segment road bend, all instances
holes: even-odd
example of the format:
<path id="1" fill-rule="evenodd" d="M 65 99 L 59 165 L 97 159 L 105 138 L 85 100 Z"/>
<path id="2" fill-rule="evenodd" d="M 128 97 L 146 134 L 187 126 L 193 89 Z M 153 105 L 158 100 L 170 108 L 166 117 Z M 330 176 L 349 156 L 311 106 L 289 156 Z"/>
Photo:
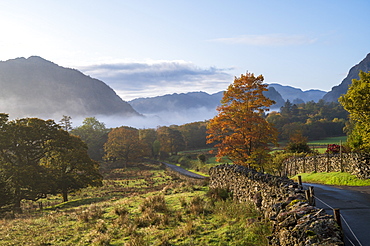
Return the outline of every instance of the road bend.
<path id="1" fill-rule="evenodd" d="M 310 184 L 305 183 L 303 185 L 306 190 L 310 186 L 314 187 L 316 207 L 324 209 L 329 214 L 333 214 L 333 208 L 340 209 L 341 218 L 341 222 L 345 237 L 345 245 L 370 246 L 370 186 L 362 187 L 326 186 L 328 185 Z"/>

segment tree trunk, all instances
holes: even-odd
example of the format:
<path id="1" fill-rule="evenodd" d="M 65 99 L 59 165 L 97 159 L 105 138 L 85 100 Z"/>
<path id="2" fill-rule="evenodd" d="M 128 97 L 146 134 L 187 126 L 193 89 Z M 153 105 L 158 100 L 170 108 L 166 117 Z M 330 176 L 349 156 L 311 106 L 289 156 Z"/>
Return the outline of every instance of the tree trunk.
<path id="1" fill-rule="evenodd" d="M 63 201 L 63 202 L 67 202 L 68 200 L 68 192 L 67 188 L 63 187 L 62 193 Z"/>
<path id="2" fill-rule="evenodd" d="M 15 192 L 15 196 L 13 210 L 14 213 L 22 213 L 21 204 L 21 200 L 22 200 L 21 196 L 21 192 L 19 188 L 17 187 Z"/>

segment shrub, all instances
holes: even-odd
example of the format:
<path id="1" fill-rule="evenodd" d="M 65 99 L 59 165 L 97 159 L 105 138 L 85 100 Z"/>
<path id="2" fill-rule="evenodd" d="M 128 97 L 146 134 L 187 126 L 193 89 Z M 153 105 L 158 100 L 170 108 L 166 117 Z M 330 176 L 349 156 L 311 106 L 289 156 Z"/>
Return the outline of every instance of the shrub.
<path id="1" fill-rule="evenodd" d="M 347 148 L 344 146 L 339 145 L 335 144 L 329 144 L 327 147 L 326 153 L 330 153 L 331 154 L 336 153 L 340 153 L 341 150 L 344 153 L 348 152 Z"/>
<path id="2" fill-rule="evenodd" d="M 213 188 L 215 189 L 211 189 L 207 192 L 207 196 L 211 198 L 213 200 L 222 200 L 224 201 L 230 198 L 232 198 L 232 191 L 231 193 L 228 189 L 220 188 Z"/>
<path id="3" fill-rule="evenodd" d="M 103 246 L 107 246 L 111 245 L 110 243 L 111 239 L 109 235 L 105 234 L 100 234 L 93 240 L 92 241 L 92 245 Z"/>
<path id="4" fill-rule="evenodd" d="M 147 209 L 151 209 L 155 211 L 156 212 L 164 212 L 162 213 L 168 212 L 168 208 L 166 204 L 165 199 L 163 195 L 159 195 L 155 196 L 151 196 L 146 198 L 142 204 L 139 209 L 143 212 L 147 210 Z"/>
<path id="5" fill-rule="evenodd" d="M 122 216 L 124 216 L 128 214 L 130 212 L 126 209 L 128 208 L 122 207 L 115 207 L 114 209 L 114 213 L 117 215 L 121 217 Z"/>
<path id="6" fill-rule="evenodd" d="M 149 245 L 149 243 L 145 241 L 144 236 L 143 234 L 139 233 L 133 233 L 130 238 L 129 242 L 124 245 L 131 246 L 145 246 Z"/>
<path id="7" fill-rule="evenodd" d="M 197 159 L 202 163 L 200 164 L 204 164 L 206 161 L 206 156 L 203 154 L 199 154 L 197 157 Z"/>
<path id="8" fill-rule="evenodd" d="M 102 216 L 103 212 L 103 210 L 98 206 L 94 204 L 91 204 L 88 209 L 81 211 L 83 212 L 77 213 L 77 219 L 84 222 L 89 222 L 90 220 L 94 220 L 99 218 Z"/>
<path id="9" fill-rule="evenodd" d="M 192 199 L 189 203 L 188 208 L 191 213 L 197 215 L 203 214 L 207 214 L 211 212 L 211 210 L 209 204 L 203 198 L 199 196 L 196 196 L 192 198 Z"/>
<path id="10" fill-rule="evenodd" d="M 107 226 L 104 221 L 105 220 L 100 219 L 100 221 L 99 219 L 95 225 L 95 229 L 97 232 L 104 233 L 107 231 Z"/>

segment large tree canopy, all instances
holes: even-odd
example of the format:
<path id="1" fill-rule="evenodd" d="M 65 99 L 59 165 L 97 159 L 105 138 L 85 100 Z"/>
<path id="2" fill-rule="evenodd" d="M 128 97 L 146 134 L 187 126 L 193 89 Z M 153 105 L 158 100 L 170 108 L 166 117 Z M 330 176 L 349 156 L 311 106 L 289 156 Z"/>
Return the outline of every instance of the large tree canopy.
<path id="1" fill-rule="evenodd" d="M 366 73 L 361 70 L 359 74 L 359 79 L 353 79 L 351 84 L 346 94 L 341 96 L 339 99 L 339 101 L 343 106 L 350 114 L 350 119 L 354 124 L 352 129 L 349 134 L 348 142 L 350 146 L 354 149 L 366 151 L 370 151 L 370 72 Z"/>
<path id="2" fill-rule="evenodd" d="M 104 145 L 105 153 L 105 159 L 110 160 L 123 160 L 125 165 L 131 161 L 133 161 L 139 158 L 144 156 L 148 151 L 144 148 L 147 147 L 140 139 L 139 134 L 139 130 L 131 127 L 123 126 L 122 127 L 114 128 L 108 135 L 108 140 Z"/>
<path id="3" fill-rule="evenodd" d="M 255 77 L 254 74 L 248 73 L 239 78 L 235 78 L 234 83 L 229 86 L 222 99 L 221 106 L 217 109 L 219 113 L 208 123 L 208 143 L 216 143 L 217 151 L 217 157 L 220 158 L 226 156 L 232 160 L 236 164 L 258 167 L 262 167 L 262 162 L 269 150 L 268 143 L 276 143 L 277 131 L 264 119 L 263 114 L 274 102 L 263 95 L 263 91 L 267 91 L 267 84 L 262 83 L 264 79 L 262 75 Z"/>
<path id="4" fill-rule="evenodd" d="M 84 188 L 90 185 L 94 186 L 98 186 L 102 185 L 102 177 L 99 172 L 99 164 L 88 156 L 87 149 L 87 145 L 78 137 L 70 134 L 64 130 L 59 130 L 57 137 L 46 142 L 46 147 L 47 151 L 45 155 L 41 160 L 41 164 L 47 167 L 54 184 L 53 188 L 50 192 L 55 193 L 61 193 L 63 197 L 63 202 L 68 201 L 68 192 Z"/>
<path id="5" fill-rule="evenodd" d="M 66 131 L 62 130 L 60 126 L 51 120 L 44 120 L 36 118 L 26 118 L 9 121 L 7 114 L 0 114 L 0 169 L 2 185 L 6 191 L 11 192 L 12 203 L 15 211 L 20 211 L 21 200 L 25 199 L 30 200 L 36 200 L 44 197 L 48 194 L 82 188 L 88 185 L 98 185 L 101 180 L 97 164 L 90 159 L 87 155 L 87 150 L 86 146 L 78 137 L 72 136 Z"/>
<path id="6" fill-rule="evenodd" d="M 50 181 L 45 168 L 39 164 L 40 159 L 46 154 L 45 143 L 49 140 L 55 138 L 60 127 L 54 122 L 50 120 L 46 121 L 35 118 L 25 118 L 7 122 L 2 119 L 1 136 L 0 159 L 2 170 L 14 192 L 14 202 L 16 210 L 20 208 L 20 201 L 23 199 L 36 200 L 46 195 L 48 191 Z"/>

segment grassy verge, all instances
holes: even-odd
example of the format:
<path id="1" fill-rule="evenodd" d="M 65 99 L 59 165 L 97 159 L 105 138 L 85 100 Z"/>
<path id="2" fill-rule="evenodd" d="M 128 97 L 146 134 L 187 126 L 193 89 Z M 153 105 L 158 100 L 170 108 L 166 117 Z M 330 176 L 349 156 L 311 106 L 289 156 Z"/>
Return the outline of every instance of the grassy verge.
<path id="1" fill-rule="evenodd" d="M 169 175 L 158 166 L 147 162 L 124 169 L 104 170 L 105 178 L 103 187 L 84 189 L 71 195 L 69 202 L 61 203 L 61 197 L 57 196 L 47 199 L 52 204 L 42 201 L 45 205 L 43 210 L 38 209 L 38 203 L 25 202 L 23 208 L 25 213 L 15 215 L 15 218 L 8 217 L 0 220 L 0 245 L 125 245 L 129 246 L 164 245 L 269 245 L 266 238 L 271 232 L 270 224 L 261 219 L 262 216 L 253 205 L 235 202 L 224 197 L 222 192 L 214 191 L 210 192 L 207 186 L 192 185 Z"/>
<path id="2" fill-rule="evenodd" d="M 363 180 L 359 179 L 354 175 L 352 175 L 348 173 L 336 172 L 327 173 L 323 172 L 325 173 L 301 173 L 291 178 L 295 180 L 299 179 L 298 178 L 298 175 L 300 175 L 302 179 L 302 182 L 313 183 L 325 184 L 330 185 L 335 185 L 356 186 L 370 186 L 370 180 Z"/>

